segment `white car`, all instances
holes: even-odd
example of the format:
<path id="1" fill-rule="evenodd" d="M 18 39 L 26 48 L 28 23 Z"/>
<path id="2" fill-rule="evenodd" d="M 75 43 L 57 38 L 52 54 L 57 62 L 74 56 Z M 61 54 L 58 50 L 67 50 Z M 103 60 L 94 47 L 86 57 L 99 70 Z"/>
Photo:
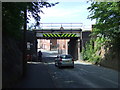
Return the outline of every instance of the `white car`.
<path id="1" fill-rule="evenodd" d="M 55 59 L 55 66 L 61 67 L 64 66 L 70 66 L 74 68 L 74 62 L 73 57 L 69 54 L 65 55 L 67 54 L 60 54 L 62 55 L 58 55 Z"/>

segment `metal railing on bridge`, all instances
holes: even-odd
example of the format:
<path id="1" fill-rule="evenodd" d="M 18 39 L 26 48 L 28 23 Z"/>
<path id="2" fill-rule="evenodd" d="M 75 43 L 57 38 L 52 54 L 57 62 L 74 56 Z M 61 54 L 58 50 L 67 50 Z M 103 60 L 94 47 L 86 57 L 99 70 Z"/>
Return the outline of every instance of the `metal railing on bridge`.
<path id="1" fill-rule="evenodd" d="M 62 30 L 73 29 L 81 29 L 83 27 L 83 23 L 40 23 L 40 29 L 58 29 Z"/>
<path id="2" fill-rule="evenodd" d="M 82 28 L 83 24 L 81 23 L 42 23 L 41 22 L 40 27 L 41 28 L 32 30 L 36 32 L 36 37 L 43 38 L 67 38 L 80 37 L 81 35 Z"/>

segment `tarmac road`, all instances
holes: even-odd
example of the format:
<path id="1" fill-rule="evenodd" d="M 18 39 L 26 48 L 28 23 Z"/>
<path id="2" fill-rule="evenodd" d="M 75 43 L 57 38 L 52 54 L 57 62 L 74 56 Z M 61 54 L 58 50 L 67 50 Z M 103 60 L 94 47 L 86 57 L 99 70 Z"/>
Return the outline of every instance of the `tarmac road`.
<path id="1" fill-rule="evenodd" d="M 41 62 L 29 62 L 27 65 L 27 70 L 26 77 L 17 84 L 16 84 L 15 88 L 118 88 L 118 72 L 114 70 L 106 68 L 93 65 L 89 63 L 79 62 L 81 61 L 75 61 L 75 68 L 73 68 L 65 67 L 60 69 L 54 65 L 54 59 L 57 54 L 57 53 L 54 52 L 42 51 L 43 55 L 43 61 Z"/>
<path id="2" fill-rule="evenodd" d="M 118 72 L 114 70 L 100 66 L 92 65 L 91 63 L 87 63 L 79 61 L 75 61 L 75 68 L 64 67 L 61 69 L 60 69 L 57 67 L 55 67 L 54 60 L 54 55 L 52 58 L 52 54 L 49 54 L 49 52 L 44 52 L 45 53 L 49 55 L 49 57 L 46 57 L 47 55 L 44 56 L 44 61 L 49 73 L 51 75 L 53 82 L 54 80 L 55 86 L 55 87 L 60 88 L 118 88 Z"/>

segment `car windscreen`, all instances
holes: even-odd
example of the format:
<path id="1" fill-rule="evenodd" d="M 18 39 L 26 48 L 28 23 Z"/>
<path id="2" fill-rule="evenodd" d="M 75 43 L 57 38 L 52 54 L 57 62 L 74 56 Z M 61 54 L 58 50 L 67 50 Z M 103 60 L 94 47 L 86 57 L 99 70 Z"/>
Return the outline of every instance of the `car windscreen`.
<path id="1" fill-rule="evenodd" d="M 62 55 L 61 57 L 64 59 L 72 58 L 72 56 L 70 55 Z"/>

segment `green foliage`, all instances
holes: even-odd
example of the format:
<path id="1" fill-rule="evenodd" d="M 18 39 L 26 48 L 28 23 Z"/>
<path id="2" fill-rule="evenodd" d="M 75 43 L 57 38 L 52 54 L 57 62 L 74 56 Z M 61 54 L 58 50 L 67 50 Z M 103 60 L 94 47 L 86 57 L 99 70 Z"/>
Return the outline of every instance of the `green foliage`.
<path id="1" fill-rule="evenodd" d="M 106 46 L 108 45 L 108 47 L 113 46 L 118 47 L 119 50 L 120 40 L 119 42 L 120 38 L 120 25 L 119 27 L 120 19 L 119 21 L 120 17 L 120 9 L 119 11 L 120 2 L 92 2 L 90 7 L 88 7 L 89 12 L 91 12 L 91 14 L 87 17 L 90 19 L 96 19 L 97 22 L 96 23 L 93 28 L 91 36 L 92 38 L 88 44 L 87 42 L 85 49 L 84 48 L 82 52 L 83 54 L 83 59 L 90 61 L 94 63 L 99 63 L 101 59 L 101 55 L 100 57 L 101 51 L 100 53 L 101 48 L 103 45 Z M 93 44 L 94 41 L 94 46 Z"/>
<path id="2" fill-rule="evenodd" d="M 6 2 L 2 3 L 2 22 L 3 26 L 2 24 L 3 30 L 3 35 L 8 34 L 12 36 L 18 36 L 18 33 L 20 28 L 23 23 L 20 22 L 23 22 L 22 19 L 23 21 L 22 17 L 18 16 L 20 15 L 20 11 L 18 5 L 17 7 L 17 3 L 4 3 Z"/>
<path id="3" fill-rule="evenodd" d="M 86 43 L 86 45 L 84 49 L 82 51 L 84 61 L 85 60 L 88 60 L 91 56 L 93 52 L 94 54 L 93 49 L 91 43 L 89 42 L 90 43 Z"/>
<path id="4" fill-rule="evenodd" d="M 44 12 L 40 9 L 44 7 L 45 7 L 49 8 L 47 7 L 51 7 L 59 3 L 52 4 L 54 3 L 42 2 L 3 2 L 2 5 L 2 21 L 3 35 L 7 35 L 15 37 L 15 38 L 21 36 L 20 34 L 20 30 L 23 28 L 24 24 L 26 21 L 24 19 L 24 12 L 26 9 L 29 13 L 30 11 L 33 17 L 36 21 L 35 27 L 36 26 L 38 26 L 40 21 L 39 11 L 40 12 Z M 27 17 L 27 22 L 28 22 L 30 17 Z"/>
<path id="5" fill-rule="evenodd" d="M 103 37 L 97 37 L 96 39 L 94 38 L 89 41 L 91 42 L 87 42 L 84 49 L 82 51 L 84 61 L 85 60 L 86 60 L 90 61 L 94 63 L 98 63 L 101 59 L 100 54 L 100 52 L 99 52 L 101 48 L 105 43 L 107 40 Z"/>
<path id="6" fill-rule="evenodd" d="M 95 27 L 96 29 L 92 32 L 97 35 L 97 34 L 101 34 L 105 37 L 107 37 L 107 38 L 112 40 L 115 39 L 120 39 L 120 34 L 119 36 L 120 32 L 120 26 L 119 28 L 120 19 L 119 21 L 120 17 L 120 9 L 119 11 L 120 2 L 92 2 L 90 7 L 88 7 L 88 9 L 91 13 L 89 16 L 90 19 L 96 19 L 97 21 Z"/>

